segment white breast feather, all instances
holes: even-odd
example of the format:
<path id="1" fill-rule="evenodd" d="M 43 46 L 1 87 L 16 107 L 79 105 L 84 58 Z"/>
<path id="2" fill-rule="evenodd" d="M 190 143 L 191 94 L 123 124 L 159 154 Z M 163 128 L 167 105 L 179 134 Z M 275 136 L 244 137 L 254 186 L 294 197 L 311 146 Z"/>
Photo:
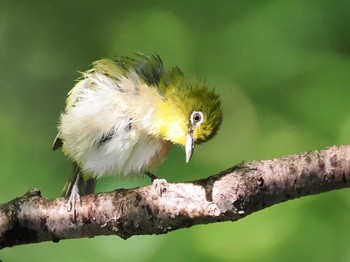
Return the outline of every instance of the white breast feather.
<path id="1" fill-rule="evenodd" d="M 64 151 L 80 165 L 85 172 L 89 172 L 98 177 L 109 173 L 126 175 L 130 173 L 139 172 L 148 167 L 150 160 L 162 148 L 160 139 L 151 138 L 148 132 L 156 132 L 150 124 L 152 120 L 154 109 L 154 105 L 160 97 L 156 91 L 139 82 L 135 73 L 127 77 L 122 77 L 118 83 L 102 74 L 94 72 L 84 75 L 85 79 L 81 81 L 75 86 L 70 95 L 74 105 L 69 107 L 66 112 L 62 114 L 59 130 L 60 136 L 64 142 Z M 101 144 L 102 137 L 113 129 L 115 134 L 112 138 Z M 131 129 L 128 128 L 131 120 Z"/>

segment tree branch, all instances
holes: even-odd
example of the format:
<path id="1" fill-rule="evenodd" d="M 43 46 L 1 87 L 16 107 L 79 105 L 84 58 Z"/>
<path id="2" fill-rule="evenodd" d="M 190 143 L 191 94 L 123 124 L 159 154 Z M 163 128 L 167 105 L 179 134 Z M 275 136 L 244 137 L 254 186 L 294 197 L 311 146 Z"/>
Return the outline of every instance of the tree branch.
<path id="1" fill-rule="evenodd" d="M 111 192 L 85 196 L 81 198 L 81 204 L 76 206 L 76 214 L 67 211 L 67 203 L 65 198 L 51 199 L 42 198 L 39 191 L 34 189 L 22 196 L 0 206 L 0 248 L 8 247 L 22 244 L 49 241 L 57 242 L 63 239 L 90 237 L 101 235 L 117 235 L 125 239 L 134 235 L 157 234 L 163 234 L 181 228 L 190 227 L 197 224 L 204 224 L 225 221 L 236 221 L 254 212 L 278 203 L 300 197 L 342 188 L 349 187 L 350 175 L 350 146 L 334 146 L 329 148 L 258 162 L 242 163 L 218 174 L 207 178 L 191 182 L 163 184 L 159 181 L 151 185 L 127 190 L 121 189 Z"/>

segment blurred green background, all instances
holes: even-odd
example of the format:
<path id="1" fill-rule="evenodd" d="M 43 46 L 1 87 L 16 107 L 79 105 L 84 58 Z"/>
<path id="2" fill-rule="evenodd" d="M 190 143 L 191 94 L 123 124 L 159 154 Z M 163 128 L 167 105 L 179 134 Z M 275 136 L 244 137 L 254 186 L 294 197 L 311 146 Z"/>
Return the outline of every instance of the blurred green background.
<path id="1" fill-rule="evenodd" d="M 182 148 L 174 148 L 157 173 L 171 182 L 199 179 L 227 168 L 243 160 L 259 160 L 326 147 L 335 144 L 345 144 L 350 142 L 350 15 L 350 0 L 325 1 L 180 1 L 62 1 L 1 1 L 0 5 L 0 203 L 6 202 L 34 187 L 40 188 L 44 197 L 54 198 L 58 196 L 71 171 L 71 165 L 61 152 L 51 152 L 51 144 L 56 134 L 57 123 L 67 93 L 79 75 L 77 71 L 85 71 L 93 60 L 116 55 L 132 55 L 136 50 L 148 54 L 159 54 L 167 66 L 177 65 L 184 70 L 206 80 L 222 97 L 225 118 L 221 129 L 215 139 L 197 148 L 191 163 L 186 165 Z M 161 236 L 137 236 L 125 241 L 115 237 L 102 237 L 20 246 L 0 251 L 0 258 L 4 261 L 82 261 L 328 261 L 350 261 L 350 198 L 348 190 L 341 190 L 283 203 L 264 210 L 235 223 L 219 223 L 180 230 Z M 146 178 L 127 180 L 104 178 L 98 185 L 97 191 L 107 191 L 119 187 L 133 187 L 150 183 Z"/>

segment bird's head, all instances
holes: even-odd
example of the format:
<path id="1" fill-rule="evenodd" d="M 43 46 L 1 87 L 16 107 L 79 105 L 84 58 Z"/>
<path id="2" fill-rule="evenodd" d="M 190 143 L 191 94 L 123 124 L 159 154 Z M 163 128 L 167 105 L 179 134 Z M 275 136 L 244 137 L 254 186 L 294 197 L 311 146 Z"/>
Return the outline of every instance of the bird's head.
<path id="1" fill-rule="evenodd" d="M 160 111 L 163 124 L 161 130 L 162 136 L 166 139 L 174 143 L 184 146 L 186 151 L 186 163 L 190 160 L 194 149 L 194 145 L 204 142 L 210 139 L 217 133 L 222 121 L 222 113 L 221 102 L 219 96 L 215 94 L 213 90 L 209 88 L 201 81 L 191 76 L 185 76 L 179 68 L 176 67 L 163 74 L 159 84 L 159 88 L 162 93 L 164 98 L 163 107 Z"/>

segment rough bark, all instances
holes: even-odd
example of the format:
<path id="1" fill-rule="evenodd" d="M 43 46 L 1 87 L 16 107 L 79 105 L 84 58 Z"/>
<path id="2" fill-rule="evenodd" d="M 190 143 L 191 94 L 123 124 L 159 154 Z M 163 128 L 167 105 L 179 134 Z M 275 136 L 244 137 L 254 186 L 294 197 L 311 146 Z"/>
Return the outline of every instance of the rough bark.
<path id="1" fill-rule="evenodd" d="M 24 195 L 0 206 L 0 248 L 8 247 L 22 244 L 49 241 L 57 242 L 63 239 L 89 237 L 101 235 L 116 235 L 126 239 L 134 235 L 155 234 L 163 234 L 181 228 L 190 227 L 197 224 L 204 224 L 225 221 L 236 221 L 254 212 L 278 203 L 307 195 L 311 195 L 336 189 L 349 187 L 350 175 L 350 146 L 334 146 L 329 148 L 257 162 L 244 162 L 220 173 L 204 179 L 183 183 L 165 183 L 159 180 L 151 185 L 127 190 L 121 189 L 110 192 L 85 196 L 81 198 L 81 205 L 77 205 L 76 212 L 67 212 L 67 200 L 63 198 L 53 199 L 42 198 L 39 190 L 33 189 Z"/>

